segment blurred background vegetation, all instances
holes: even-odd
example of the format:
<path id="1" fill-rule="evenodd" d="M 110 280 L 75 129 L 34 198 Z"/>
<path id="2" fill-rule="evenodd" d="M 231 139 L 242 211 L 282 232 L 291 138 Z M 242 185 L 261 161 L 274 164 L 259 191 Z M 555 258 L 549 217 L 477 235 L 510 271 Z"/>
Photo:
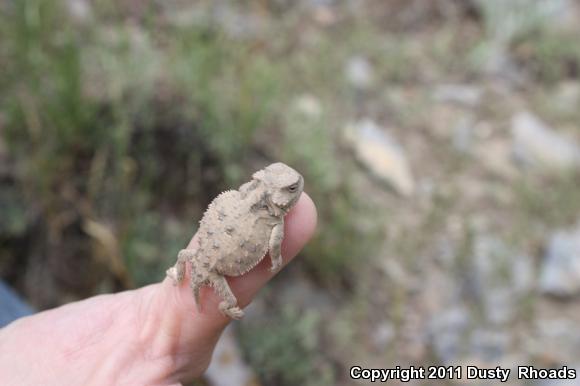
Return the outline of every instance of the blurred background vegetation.
<path id="1" fill-rule="evenodd" d="M 258 383 L 284 385 L 350 384 L 347 371 L 353 364 L 381 367 L 410 364 L 480 364 L 509 366 L 528 363 L 580 366 L 580 330 L 571 327 L 580 321 L 580 174 L 580 14 L 577 0 L 470 0 L 402 1 L 311 0 L 197 1 L 30 0 L 0 3 L 0 275 L 40 310 L 100 293 L 117 291 L 159 281 L 195 230 L 203 209 L 219 191 L 244 183 L 253 171 L 273 161 L 284 161 L 301 172 L 319 211 L 319 233 L 297 260 L 265 290 L 236 329 L 242 357 Z"/>

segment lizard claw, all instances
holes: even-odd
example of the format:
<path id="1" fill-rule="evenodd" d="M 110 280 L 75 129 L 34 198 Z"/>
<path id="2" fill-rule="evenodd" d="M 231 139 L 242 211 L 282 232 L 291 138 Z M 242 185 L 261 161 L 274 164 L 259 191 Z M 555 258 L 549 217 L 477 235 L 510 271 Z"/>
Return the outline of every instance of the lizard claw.
<path id="1" fill-rule="evenodd" d="M 176 267 L 170 267 L 166 272 L 166 276 L 170 278 L 175 286 L 178 284 L 177 276 L 177 272 L 175 268 Z"/>
<path id="2" fill-rule="evenodd" d="M 222 302 L 219 306 L 219 308 L 223 315 L 230 318 L 235 320 L 239 320 L 243 318 L 244 314 L 244 313 L 239 307 L 235 306 L 229 307 L 228 309 L 228 304 Z"/>
<path id="3" fill-rule="evenodd" d="M 242 319 L 244 315 L 244 312 L 238 307 L 233 307 L 235 308 L 231 308 L 226 311 L 226 315 L 230 317 L 231 319 L 238 320 Z"/>
<path id="4" fill-rule="evenodd" d="M 276 259 L 272 261 L 272 265 L 270 269 L 270 271 L 274 273 L 275 272 L 279 271 L 282 266 L 282 258 L 281 256 Z"/>

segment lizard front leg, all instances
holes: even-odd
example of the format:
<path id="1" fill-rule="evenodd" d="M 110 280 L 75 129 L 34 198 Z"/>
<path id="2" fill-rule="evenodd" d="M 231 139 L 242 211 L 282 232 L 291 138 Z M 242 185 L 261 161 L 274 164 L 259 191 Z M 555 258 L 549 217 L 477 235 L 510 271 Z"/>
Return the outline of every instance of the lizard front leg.
<path id="1" fill-rule="evenodd" d="M 278 271 L 282 267 L 281 245 L 284 235 L 284 221 L 282 220 L 278 224 L 273 227 L 270 237 L 269 242 L 269 252 L 272 263 L 271 271 L 274 272 Z"/>
<path id="2" fill-rule="evenodd" d="M 190 249 L 184 249 L 179 252 L 176 264 L 172 267 L 166 271 L 166 275 L 173 280 L 174 285 L 176 285 L 182 281 L 185 275 L 185 266 L 186 262 L 191 260 L 195 255 L 197 251 Z"/>

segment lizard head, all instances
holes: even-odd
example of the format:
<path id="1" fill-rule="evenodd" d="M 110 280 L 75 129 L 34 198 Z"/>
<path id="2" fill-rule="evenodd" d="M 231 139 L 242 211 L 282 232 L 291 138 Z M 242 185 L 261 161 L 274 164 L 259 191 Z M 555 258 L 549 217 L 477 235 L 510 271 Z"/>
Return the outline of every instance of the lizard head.
<path id="1" fill-rule="evenodd" d="M 265 185 L 266 191 L 270 198 L 271 202 L 286 214 L 297 202 L 303 190 L 304 184 L 303 177 L 296 171 L 283 163 L 274 163 L 259 171 L 253 174 L 253 178 L 261 182 Z"/>

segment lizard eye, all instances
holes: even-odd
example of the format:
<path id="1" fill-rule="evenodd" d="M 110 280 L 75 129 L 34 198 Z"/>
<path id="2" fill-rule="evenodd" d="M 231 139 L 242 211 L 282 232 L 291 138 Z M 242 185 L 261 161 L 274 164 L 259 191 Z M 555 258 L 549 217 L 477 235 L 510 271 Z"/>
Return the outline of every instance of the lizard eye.
<path id="1" fill-rule="evenodd" d="M 298 188 L 298 184 L 293 184 L 287 187 L 288 191 L 292 193 L 296 192 Z"/>

